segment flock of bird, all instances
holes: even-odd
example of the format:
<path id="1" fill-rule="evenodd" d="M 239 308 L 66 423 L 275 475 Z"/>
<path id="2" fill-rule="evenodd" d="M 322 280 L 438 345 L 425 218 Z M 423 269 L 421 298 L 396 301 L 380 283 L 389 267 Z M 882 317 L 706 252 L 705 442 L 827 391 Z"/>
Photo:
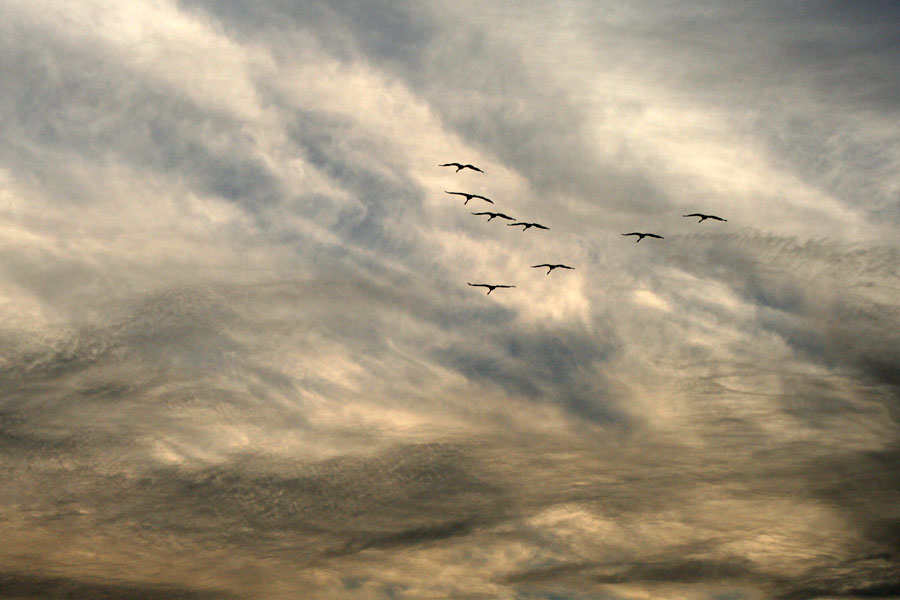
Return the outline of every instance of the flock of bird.
<path id="1" fill-rule="evenodd" d="M 511 227 L 522 226 L 522 232 L 526 231 L 530 228 L 549 230 L 549 228 L 538 223 L 519 221 L 510 216 L 499 212 L 483 211 L 470 213 L 477 216 L 488 216 L 488 222 L 496 218 L 512 221 L 506 225 Z M 494 201 L 482 195 L 464 192 L 446 191 L 444 193 L 465 197 L 464 206 L 472 199 L 478 199 L 493 205 Z M 456 167 L 456 174 L 465 168 L 481 173 L 485 172 L 474 165 L 453 162 L 439 165 L 441 167 Z M 544 264 L 533 265 L 532 268 L 547 268 L 547 276 L 555 269 L 567 269 L 571 270 L 575 268 L 564 264 L 556 264 L 542 263 Z M 470 286 L 488 288 L 487 295 L 499 288 L 514 288 L 514 285 L 509 285 L 478 283 L 466 283 Z M 686 217 L 699 217 L 698 224 L 708 219 L 724 222 L 728 220 L 717 216 L 700 213 L 692 213 L 681 216 Z M 666 239 L 654 233 L 640 232 L 621 233 L 622 236 L 637 236 L 636 243 L 641 241 L 646 237 L 660 239 Z"/>

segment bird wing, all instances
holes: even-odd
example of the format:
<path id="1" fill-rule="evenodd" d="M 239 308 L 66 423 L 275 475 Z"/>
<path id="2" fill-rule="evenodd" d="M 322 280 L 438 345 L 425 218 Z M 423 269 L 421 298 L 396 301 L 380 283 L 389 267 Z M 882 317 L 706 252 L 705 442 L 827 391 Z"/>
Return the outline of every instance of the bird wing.
<path id="1" fill-rule="evenodd" d="M 709 218 L 720 221 L 727 222 L 727 219 L 720 218 L 720 217 L 709 215 L 708 218 Z"/>
<path id="2" fill-rule="evenodd" d="M 561 268 L 574 270 L 574 267 L 569 266 L 560 264 L 559 265 L 555 265 L 556 267 Z"/>
<path id="3" fill-rule="evenodd" d="M 624 233 L 620 235 L 626 236 L 637 235 L 639 236 L 644 235 L 638 232 L 633 232 L 629 233 Z"/>
<path id="4" fill-rule="evenodd" d="M 455 195 L 466 196 L 470 196 L 470 194 L 458 192 L 453 192 L 445 191 L 445 193 Z"/>
<path id="5" fill-rule="evenodd" d="M 496 213 L 496 215 L 497 217 L 509 220 L 515 220 L 514 218 L 509 216 L 502 213 Z"/>
<path id="6" fill-rule="evenodd" d="M 507 224 L 507 226 L 516 226 L 521 225 L 526 226 L 529 224 L 522 222 L 517 222 L 515 223 Z"/>
<path id="7" fill-rule="evenodd" d="M 496 285 L 492 287 L 499 288 L 514 288 L 517 286 L 511 285 Z"/>
<path id="8" fill-rule="evenodd" d="M 681 215 L 684 217 L 702 217 L 706 216 L 699 213 L 691 213 L 693 214 Z"/>
<path id="9" fill-rule="evenodd" d="M 461 167 L 463 166 L 459 163 L 445 163 L 447 164 L 444 164 L 438 165 L 442 167 L 451 166 Z"/>
<path id="10" fill-rule="evenodd" d="M 533 265 L 532 268 L 536 268 L 545 267 L 551 268 L 555 265 L 545 264 L 541 264 L 537 265 Z"/>
<path id="11" fill-rule="evenodd" d="M 483 215 L 494 216 L 493 213 L 489 212 L 472 212 L 471 214 L 475 215 L 479 215 L 479 216 Z"/>
<path id="12" fill-rule="evenodd" d="M 650 233 L 644 235 L 646 235 L 646 236 L 660 239 L 664 239 L 663 236 L 658 235 Z"/>
<path id="13" fill-rule="evenodd" d="M 549 227 L 544 226 L 536 223 L 531 224 L 531 225 L 537 228 L 543 229 L 545 230 L 549 230 Z"/>
<path id="14" fill-rule="evenodd" d="M 473 165 L 469 164 L 467 165 L 465 165 L 463 166 L 479 172 L 484 173 L 484 171 Z"/>
<path id="15" fill-rule="evenodd" d="M 467 282 L 469 286 L 478 287 L 491 287 L 490 285 L 486 284 L 475 284 L 469 283 Z"/>

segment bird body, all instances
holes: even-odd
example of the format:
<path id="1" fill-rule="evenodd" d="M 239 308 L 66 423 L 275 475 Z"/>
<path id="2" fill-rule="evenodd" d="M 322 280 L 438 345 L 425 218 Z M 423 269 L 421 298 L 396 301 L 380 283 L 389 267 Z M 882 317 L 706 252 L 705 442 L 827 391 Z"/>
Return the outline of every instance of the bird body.
<path id="1" fill-rule="evenodd" d="M 455 192 L 445 191 L 447 194 L 464 196 L 466 199 L 464 205 L 468 203 L 468 201 L 474 198 L 481 199 L 489 203 L 494 204 L 494 202 L 490 199 L 481 195 L 459 192 Z"/>
<path id="2" fill-rule="evenodd" d="M 516 223 L 507 224 L 507 226 L 517 226 L 521 225 L 525 227 L 523 227 L 523 232 L 532 227 L 540 229 L 549 230 L 549 227 L 544 226 L 537 223 L 521 222 L 514 222 Z"/>
<path id="3" fill-rule="evenodd" d="M 562 264 L 548 264 L 544 263 L 546 264 L 533 265 L 532 268 L 536 268 L 547 267 L 548 271 L 546 275 L 549 275 L 551 271 L 557 268 L 569 269 L 574 270 L 573 267 Z"/>
<path id="4" fill-rule="evenodd" d="M 649 237 L 661 239 L 665 237 L 650 233 L 632 232 L 630 233 L 623 233 L 622 236 L 629 236 L 634 235 L 639 236 L 636 243 L 641 241 L 644 237 Z"/>
<path id="5" fill-rule="evenodd" d="M 438 165 L 442 167 L 453 166 L 457 167 L 456 172 L 458 172 L 463 169 L 470 169 L 481 173 L 485 172 L 473 165 L 469 164 L 464 164 L 456 162 L 451 162 L 453 163 L 449 163 Z"/>
<path id="6" fill-rule="evenodd" d="M 698 223 L 702 222 L 707 219 L 711 219 L 724 222 L 727 222 L 727 219 L 724 219 L 717 216 L 712 215 L 708 215 L 700 213 L 693 213 L 691 214 L 683 215 L 683 217 L 700 217 Z"/>
<path id="7" fill-rule="evenodd" d="M 481 216 L 482 215 L 489 215 L 488 222 L 490 222 L 494 218 L 499 218 L 509 220 L 515 220 L 514 218 L 509 216 L 502 213 L 500 213 L 485 211 L 487 212 L 474 212 L 470 214 Z"/>
<path id="8" fill-rule="evenodd" d="M 488 288 L 487 296 L 495 289 L 500 288 L 512 288 L 517 287 L 510 285 L 488 284 L 473 284 L 467 282 L 469 286 L 476 287 L 484 287 Z"/>

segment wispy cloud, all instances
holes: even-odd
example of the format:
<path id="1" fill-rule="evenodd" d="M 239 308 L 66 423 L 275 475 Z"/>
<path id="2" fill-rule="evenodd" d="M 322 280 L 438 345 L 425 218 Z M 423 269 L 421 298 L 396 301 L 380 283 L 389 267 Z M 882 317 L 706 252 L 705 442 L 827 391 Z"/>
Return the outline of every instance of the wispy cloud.
<path id="1" fill-rule="evenodd" d="M 19 597 L 360 598 L 885 598 L 897 595 L 900 385 L 898 206 L 896 8 L 881 3 L 786 6 L 677 2 L 524 4 L 514 9 L 494 3 L 181 2 L 39 4 L 15 0 L 0 9 L 0 463 L 9 480 L 0 493 L 0 586 Z M 445 191 L 484 193 L 504 212 L 551 228 L 525 232 L 469 214 L 482 209 Z M 636 244 L 619 234 L 637 229 L 666 236 Z M 466 281 L 517 285 L 486 296 Z M 454 160 L 478 164 L 485 174 L 438 168 Z M 697 223 L 682 213 L 719 213 L 728 223 Z M 576 270 L 544 274 L 542 262 L 565 262 Z"/>

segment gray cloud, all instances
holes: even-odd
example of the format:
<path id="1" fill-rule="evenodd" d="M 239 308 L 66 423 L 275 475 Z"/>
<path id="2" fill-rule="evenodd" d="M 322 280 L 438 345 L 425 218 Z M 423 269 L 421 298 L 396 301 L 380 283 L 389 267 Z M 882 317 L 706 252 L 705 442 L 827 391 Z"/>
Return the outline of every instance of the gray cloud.
<path id="1" fill-rule="evenodd" d="M 175 598 L 196 599 L 213 599 L 234 597 L 228 594 L 212 590 L 199 590 L 162 586 L 146 586 L 123 583 L 97 583 L 66 578 L 44 576 L 27 573 L 0 573 L 0 582 L 7 598 L 60 598 L 83 597 L 88 598 L 158 600 Z"/>
<path id="2" fill-rule="evenodd" d="M 785 6 L 671 2 L 527 4 L 514 11 L 496 4 L 192 2 L 111 5 L 99 1 L 65 10 L 14 1 L 0 9 L 0 125 L 0 333 L 0 462 L 11 483 L 0 492 L 0 583 L 19 597 L 194 597 L 439 598 L 444 597 L 859 598 L 896 596 L 898 476 L 898 317 L 896 59 L 895 8 L 880 3 Z M 524 233 L 478 219 L 445 189 L 484 192 L 505 212 L 550 225 L 552 231 Z M 666 235 L 660 243 L 622 241 L 619 233 L 644 228 Z M 460 159 L 485 167 L 485 175 L 438 169 L 439 162 Z M 464 285 L 475 280 L 515 283 L 487 298 Z M 699 225 L 679 216 L 697 210 L 720 213 L 729 223 Z M 547 276 L 530 265 L 559 259 L 577 269 Z"/>

